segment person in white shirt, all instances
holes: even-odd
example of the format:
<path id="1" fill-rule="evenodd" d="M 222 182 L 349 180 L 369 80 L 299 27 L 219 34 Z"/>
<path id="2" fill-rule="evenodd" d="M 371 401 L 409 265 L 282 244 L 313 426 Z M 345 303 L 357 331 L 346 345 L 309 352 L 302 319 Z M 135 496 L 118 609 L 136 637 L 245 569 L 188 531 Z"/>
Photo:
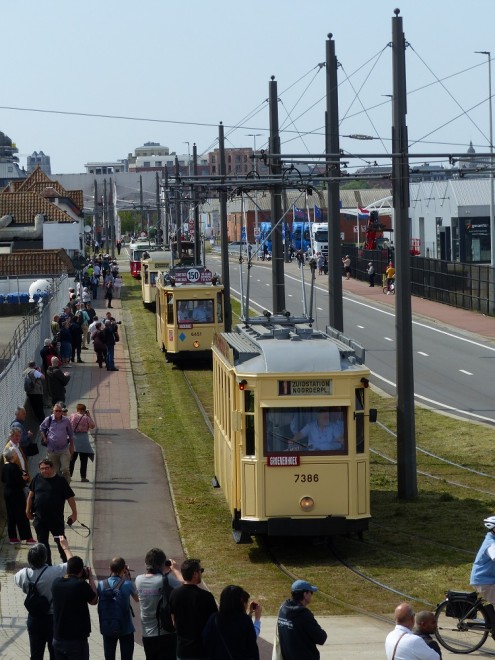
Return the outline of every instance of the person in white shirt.
<path id="1" fill-rule="evenodd" d="M 412 632 L 415 621 L 415 615 L 413 610 L 408 603 L 400 603 L 395 610 L 395 617 L 396 627 L 386 636 L 385 648 L 387 660 L 439 660 L 439 655 L 431 648 L 426 643 L 423 639 Z"/>

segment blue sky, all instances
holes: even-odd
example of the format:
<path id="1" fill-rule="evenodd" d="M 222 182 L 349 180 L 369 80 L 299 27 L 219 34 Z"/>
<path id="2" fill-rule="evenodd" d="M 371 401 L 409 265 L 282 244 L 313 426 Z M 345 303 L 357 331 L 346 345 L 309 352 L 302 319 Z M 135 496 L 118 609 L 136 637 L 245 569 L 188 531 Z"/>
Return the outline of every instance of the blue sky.
<path id="1" fill-rule="evenodd" d="M 287 153 L 323 152 L 325 73 L 317 64 L 324 61 L 326 34 L 333 33 L 339 62 L 339 106 L 342 136 L 357 133 L 380 138 L 370 143 L 341 138 L 341 148 L 358 153 L 384 152 L 390 148 L 391 112 L 388 95 L 392 93 L 391 24 L 394 7 L 400 7 L 407 41 L 408 129 L 413 152 L 464 151 L 472 139 L 477 151 L 488 151 L 488 59 L 473 50 L 495 51 L 495 1 L 481 0 L 469 3 L 459 0 L 404 0 L 395 4 L 377 0 L 271 0 L 243 2 L 219 0 L 98 0 L 73 1 L 65 0 L 26 0 L 2 5 L 2 51 L 4 59 L 0 103 L 0 127 L 19 147 L 21 165 L 29 153 L 42 150 L 51 156 L 53 172 L 82 172 L 85 162 L 120 159 L 148 140 L 162 143 L 178 153 L 186 153 L 195 141 L 200 153 L 214 148 L 219 120 L 237 130 L 226 129 L 227 146 L 252 146 L 254 139 L 246 134 L 259 133 L 257 147 L 264 145 L 268 130 L 268 81 L 273 74 L 278 82 L 280 124 L 291 132 L 282 132 L 282 150 Z M 4 106 L 158 119 L 152 122 L 39 113 L 8 109 Z M 366 160 L 352 161 L 360 167 Z"/>

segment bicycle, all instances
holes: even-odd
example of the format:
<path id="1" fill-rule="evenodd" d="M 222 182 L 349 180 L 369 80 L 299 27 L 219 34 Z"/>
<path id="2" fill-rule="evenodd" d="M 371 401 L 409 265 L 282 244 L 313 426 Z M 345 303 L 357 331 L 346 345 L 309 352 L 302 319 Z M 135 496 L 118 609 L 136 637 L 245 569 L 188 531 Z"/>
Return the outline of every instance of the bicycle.
<path id="1" fill-rule="evenodd" d="M 436 638 L 441 645 L 451 652 L 459 654 L 469 654 L 480 648 L 485 642 L 489 634 L 495 637 L 495 611 L 493 605 L 484 601 L 482 597 L 475 592 L 459 592 L 449 590 L 444 601 L 438 605 L 435 614 L 437 622 Z"/>
<path id="2" fill-rule="evenodd" d="M 383 286 L 383 293 L 387 295 L 395 295 L 395 281 L 393 281 L 389 283 L 391 284 L 385 284 L 387 285 Z"/>

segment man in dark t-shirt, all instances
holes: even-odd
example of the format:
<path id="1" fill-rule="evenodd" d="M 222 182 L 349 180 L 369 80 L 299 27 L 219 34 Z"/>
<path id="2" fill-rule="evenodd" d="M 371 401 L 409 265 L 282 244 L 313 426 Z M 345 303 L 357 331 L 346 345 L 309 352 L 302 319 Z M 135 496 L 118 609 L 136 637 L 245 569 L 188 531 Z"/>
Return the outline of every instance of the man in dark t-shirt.
<path id="1" fill-rule="evenodd" d="M 71 525 L 77 518 L 77 510 L 75 500 L 75 494 L 64 477 L 55 473 L 53 462 L 48 459 L 43 459 L 39 464 L 40 473 L 35 476 L 31 483 L 26 505 L 26 514 L 29 520 L 33 520 L 33 524 L 39 542 L 44 544 L 47 550 L 47 564 L 52 565 L 49 541 L 49 533 L 53 535 L 63 562 L 68 561 L 65 553 L 60 545 L 58 537 L 64 535 L 64 509 L 66 500 L 71 508 Z"/>
<path id="2" fill-rule="evenodd" d="M 56 658 L 70 658 L 76 660 L 87 660 L 89 656 L 89 649 L 88 638 L 91 632 L 91 625 L 88 604 L 95 605 L 98 600 L 97 589 L 90 567 L 84 567 L 82 559 L 75 555 L 67 561 L 67 575 L 62 578 L 56 578 L 52 585 L 53 609 L 53 646 Z"/>
<path id="3" fill-rule="evenodd" d="M 177 631 L 177 658 L 183 660 L 205 658 L 209 656 L 203 645 L 202 638 L 203 630 L 211 614 L 217 612 L 217 606 L 213 595 L 208 591 L 199 587 L 204 569 L 198 559 L 188 559 L 180 566 L 184 584 L 174 589 L 170 597 L 169 603 L 173 621 Z"/>

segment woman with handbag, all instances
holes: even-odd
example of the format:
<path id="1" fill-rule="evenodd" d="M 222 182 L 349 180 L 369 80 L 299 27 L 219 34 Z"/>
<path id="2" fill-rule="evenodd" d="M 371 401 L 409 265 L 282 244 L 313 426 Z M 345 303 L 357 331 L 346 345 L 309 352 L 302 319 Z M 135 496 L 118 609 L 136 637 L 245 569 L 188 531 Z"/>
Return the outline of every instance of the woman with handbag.
<path id="1" fill-rule="evenodd" d="M 26 516 L 26 498 L 24 492 L 24 488 L 28 485 L 30 478 L 26 471 L 23 472 L 18 462 L 17 450 L 12 443 L 11 446 L 7 446 L 3 452 L 4 464 L 2 471 L 2 482 L 4 485 L 4 497 L 7 513 L 7 527 L 10 545 L 20 544 L 23 539 L 29 544 L 37 543 L 32 537 L 30 524 Z"/>
<path id="2" fill-rule="evenodd" d="M 82 482 L 90 482 L 87 478 L 87 469 L 88 459 L 94 460 L 94 452 L 89 439 L 89 430 L 97 427 L 84 403 L 78 403 L 76 407 L 76 412 L 70 415 L 69 420 L 72 426 L 74 433 L 74 444 L 75 450 L 71 457 L 69 469 L 72 477 L 77 458 L 80 457 L 80 476 Z"/>

